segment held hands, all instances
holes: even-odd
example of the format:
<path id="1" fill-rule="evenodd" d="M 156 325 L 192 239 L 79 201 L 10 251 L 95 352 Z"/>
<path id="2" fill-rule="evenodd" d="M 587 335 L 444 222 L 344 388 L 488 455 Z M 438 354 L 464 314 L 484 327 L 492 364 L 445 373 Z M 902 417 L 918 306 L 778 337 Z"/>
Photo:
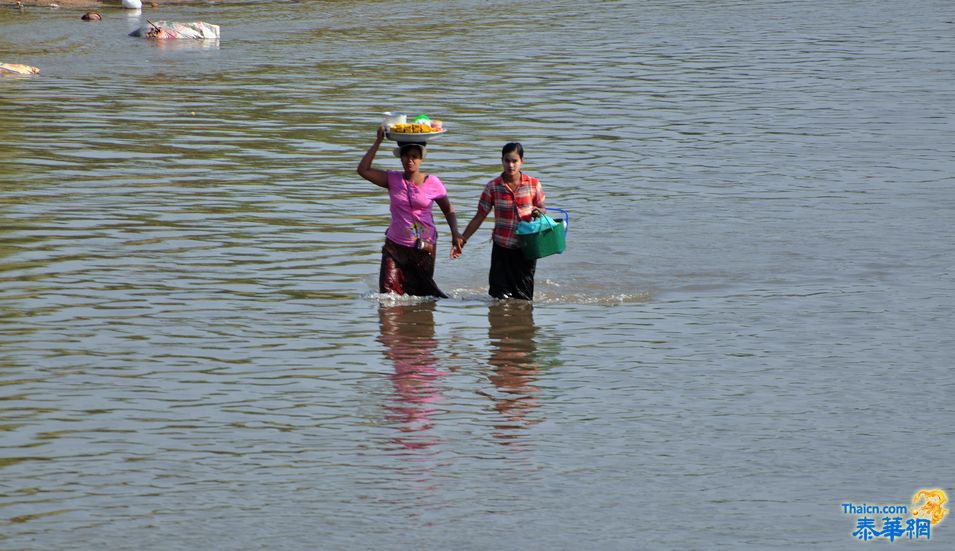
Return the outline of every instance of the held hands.
<path id="1" fill-rule="evenodd" d="M 452 246 L 450 256 L 453 259 L 459 258 L 462 254 L 463 249 L 466 241 L 462 236 L 456 236 L 452 238 Z"/>

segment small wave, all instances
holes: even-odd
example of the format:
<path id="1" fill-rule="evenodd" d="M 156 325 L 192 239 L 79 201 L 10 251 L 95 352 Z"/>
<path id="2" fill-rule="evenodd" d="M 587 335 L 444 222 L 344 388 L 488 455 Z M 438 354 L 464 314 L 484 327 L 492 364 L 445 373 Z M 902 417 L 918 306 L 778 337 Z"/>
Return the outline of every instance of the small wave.
<path id="1" fill-rule="evenodd" d="M 436 297 L 426 297 L 420 296 L 402 295 L 391 293 L 368 292 L 362 297 L 377 302 L 383 306 L 397 306 L 421 304 L 438 300 Z"/>
<path id="2" fill-rule="evenodd" d="M 535 292 L 534 304 L 578 304 L 611 305 L 627 304 L 648 302 L 653 298 L 649 291 L 635 293 L 621 292 L 600 293 L 574 292 L 563 292 L 554 285 L 546 285 L 544 289 L 539 283 L 538 288 Z M 486 288 L 458 288 L 444 291 L 450 296 L 446 299 L 440 299 L 433 297 L 419 297 L 386 293 L 368 292 L 362 297 L 386 306 L 414 305 L 427 302 L 438 301 L 476 302 L 491 305 L 502 301 L 488 295 Z"/>
<path id="3" fill-rule="evenodd" d="M 614 305 L 649 302 L 652 298 L 650 292 L 634 293 L 614 293 L 603 295 L 590 295 L 581 293 L 559 294 L 554 294 L 547 292 L 536 292 L 534 302 L 538 304 L 579 304 Z"/>

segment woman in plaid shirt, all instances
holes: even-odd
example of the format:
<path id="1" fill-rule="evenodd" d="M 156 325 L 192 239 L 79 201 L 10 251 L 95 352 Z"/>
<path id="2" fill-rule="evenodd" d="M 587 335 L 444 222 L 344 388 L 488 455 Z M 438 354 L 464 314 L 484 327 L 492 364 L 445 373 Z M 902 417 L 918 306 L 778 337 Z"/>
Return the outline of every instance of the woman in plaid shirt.
<path id="1" fill-rule="evenodd" d="M 489 294 L 496 299 L 517 298 L 527 300 L 533 300 L 536 259 L 526 259 L 522 253 L 516 231 L 519 221 L 530 221 L 534 208 L 544 210 L 544 193 L 539 180 L 521 172 L 524 154 L 521 143 L 511 142 L 502 147 L 502 173 L 487 184 L 479 201 L 477 212 L 460 237 L 456 238 L 451 257 L 459 257 L 467 241 L 480 226 L 493 208 L 495 223 L 492 235 L 493 244 L 489 277 Z"/>

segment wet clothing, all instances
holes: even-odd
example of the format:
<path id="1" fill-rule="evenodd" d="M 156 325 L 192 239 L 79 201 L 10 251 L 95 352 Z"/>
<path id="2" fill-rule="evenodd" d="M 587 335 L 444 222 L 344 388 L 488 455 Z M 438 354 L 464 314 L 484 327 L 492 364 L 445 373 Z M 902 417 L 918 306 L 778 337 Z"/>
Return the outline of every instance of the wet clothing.
<path id="1" fill-rule="evenodd" d="M 527 259 L 520 248 L 514 249 L 506 248 L 494 243 L 492 247 L 491 258 L 491 266 L 489 272 L 489 295 L 497 299 L 513 298 L 527 300 L 532 300 L 534 292 L 534 277 L 536 269 L 536 259 Z"/>
<path id="2" fill-rule="evenodd" d="M 430 253 L 396 243 L 387 237 L 382 250 L 382 256 L 379 277 L 379 292 L 384 293 L 392 292 L 400 295 L 447 297 L 437 286 L 433 278 L 435 267 L 436 246 Z"/>
<path id="3" fill-rule="evenodd" d="M 390 200 L 391 222 L 386 232 L 386 239 L 383 247 L 379 278 L 379 292 L 384 293 L 395 293 L 401 295 L 447 297 L 437 286 L 433 279 L 435 267 L 437 232 L 432 214 L 433 201 L 447 196 L 447 192 L 442 182 L 435 176 L 428 174 L 419 186 L 405 179 L 402 171 L 387 171 L 388 189 Z M 427 251 L 414 248 L 417 238 L 431 244 Z"/>
<path id="4" fill-rule="evenodd" d="M 534 208 L 544 209 L 544 192 L 538 179 L 521 172 L 521 183 L 513 193 L 504 182 L 502 175 L 490 181 L 486 186 L 480 198 L 477 212 L 486 215 L 494 209 L 495 224 L 492 234 L 494 243 L 510 249 L 519 248 L 520 244 L 516 235 L 516 227 L 521 220 L 529 221 Z"/>
<path id="5" fill-rule="evenodd" d="M 517 225 L 523 220 L 530 220 L 534 208 L 544 209 L 544 192 L 538 179 L 521 172 L 521 182 L 515 191 L 511 191 L 504 182 L 502 175 L 490 181 L 486 186 L 479 201 L 478 212 L 486 215 L 494 210 L 495 225 L 492 234 L 493 244 L 489 274 L 489 295 L 496 298 L 513 298 L 532 300 L 534 292 L 534 277 L 536 269 L 536 259 L 525 259 L 516 234 Z"/>
<path id="6" fill-rule="evenodd" d="M 391 222 L 386 232 L 386 237 L 397 244 L 413 247 L 415 243 L 415 227 L 420 238 L 435 244 L 437 237 L 437 231 L 432 214 L 433 201 L 447 196 L 447 191 L 440 179 L 433 175 L 427 175 L 422 184 L 416 185 L 405 179 L 402 171 L 387 171 L 389 196 L 390 200 Z"/>

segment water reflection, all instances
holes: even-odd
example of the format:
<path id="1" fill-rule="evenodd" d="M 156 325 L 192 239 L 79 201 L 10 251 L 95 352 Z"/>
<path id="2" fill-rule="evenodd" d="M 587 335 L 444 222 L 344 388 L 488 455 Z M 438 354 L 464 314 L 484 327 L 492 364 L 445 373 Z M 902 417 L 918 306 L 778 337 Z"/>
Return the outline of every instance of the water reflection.
<path id="1" fill-rule="evenodd" d="M 531 412 L 538 406 L 538 388 L 534 385 L 540 370 L 536 357 L 537 349 L 536 337 L 537 329 L 534 323 L 532 303 L 524 301 L 500 301 L 490 305 L 488 312 L 489 329 L 488 335 L 491 346 L 490 365 L 494 368 L 488 377 L 495 387 L 494 406 L 504 420 L 496 424 L 496 436 L 506 440 L 519 437 L 524 429 L 541 421 L 530 416 Z"/>
<path id="2" fill-rule="evenodd" d="M 432 416 L 437 409 L 432 405 L 444 400 L 437 383 L 446 373 L 437 369 L 436 346 L 434 316 L 435 302 L 430 301 L 411 305 L 383 306 L 379 308 L 380 341 L 385 347 L 384 355 L 393 363 L 394 371 L 391 377 L 394 390 L 394 402 L 387 407 L 390 413 L 387 418 L 403 434 L 392 441 L 405 448 L 412 449 L 428 448 L 436 442 L 425 433 L 433 426 Z"/>

